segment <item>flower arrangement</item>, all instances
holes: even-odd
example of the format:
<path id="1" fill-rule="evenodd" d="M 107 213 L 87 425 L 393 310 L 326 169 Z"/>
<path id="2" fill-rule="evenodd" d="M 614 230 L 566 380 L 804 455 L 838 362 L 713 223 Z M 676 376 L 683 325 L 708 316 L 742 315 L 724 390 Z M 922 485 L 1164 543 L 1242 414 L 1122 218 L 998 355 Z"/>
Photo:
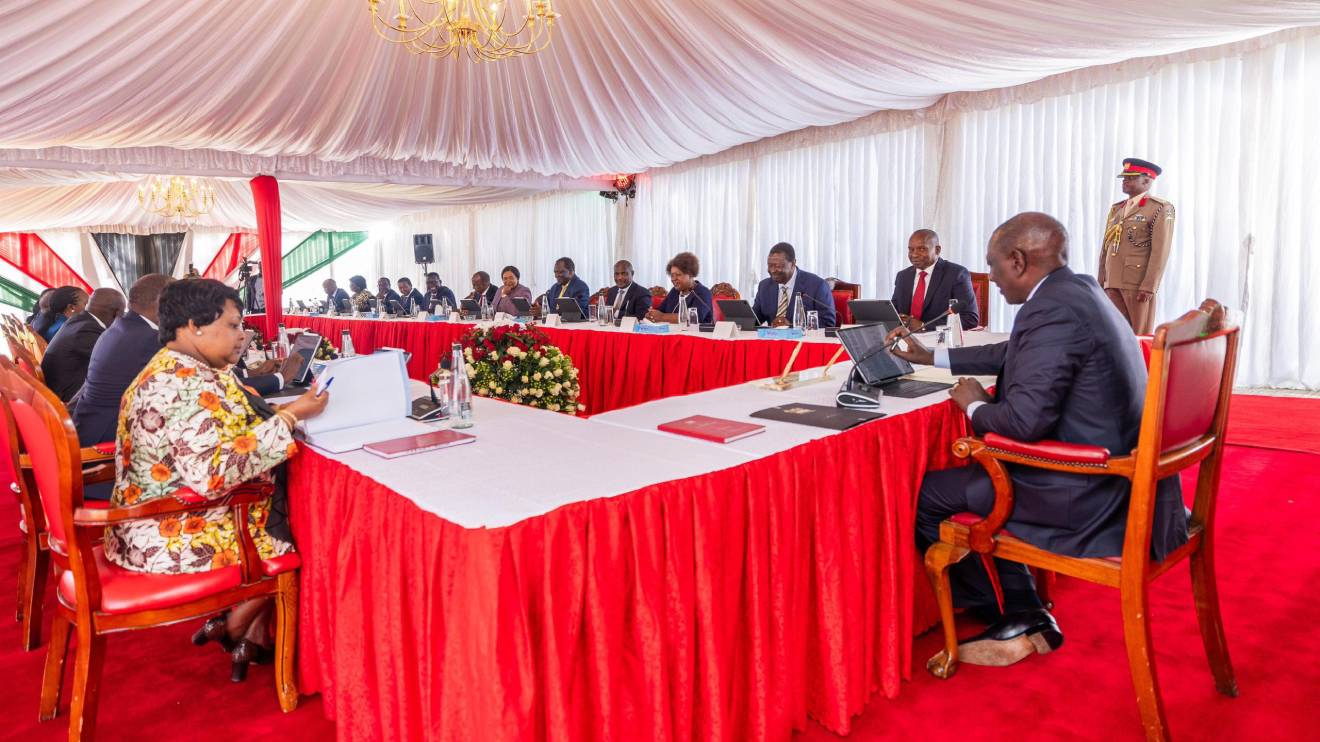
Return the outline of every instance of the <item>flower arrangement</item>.
<path id="1" fill-rule="evenodd" d="M 548 338 L 537 329 L 517 325 L 503 325 L 488 329 L 473 328 L 462 337 L 467 372 L 474 394 L 569 414 L 585 410 L 585 406 L 578 403 L 580 392 L 578 373 L 571 360 L 555 346 L 549 344 Z M 440 384 L 439 371 L 432 376 L 432 384 Z"/>
<path id="2" fill-rule="evenodd" d="M 314 359 L 323 361 L 334 360 L 339 357 L 339 350 L 333 345 L 329 341 L 326 337 L 322 336 L 319 344 L 314 353 Z"/>

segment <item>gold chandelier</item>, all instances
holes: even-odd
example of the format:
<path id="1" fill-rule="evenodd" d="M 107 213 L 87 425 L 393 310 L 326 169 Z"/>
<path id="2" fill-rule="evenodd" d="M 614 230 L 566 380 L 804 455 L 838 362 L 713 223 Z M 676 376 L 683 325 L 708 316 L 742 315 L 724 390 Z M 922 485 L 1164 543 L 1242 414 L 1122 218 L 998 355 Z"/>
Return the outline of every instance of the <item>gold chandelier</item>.
<path id="1" fill-rule="evenodd" d="M 549 46 L 553 37 L 554 25 L 559 16 L 553 9 L 551 0 L 415 0 L 397 0 L 397 14 L 391 18 L 379 11 L 380 0 L 368 0 L 373 29 L 387 41 L 400 44 L 410 52 L 438 57 L 450 57 L 465 53 L 475 61 L 490 61 L 540 52 Z M 525 13 L 513 10 L 514 4 L 527 8 Z"/>
<path id="2" fill-rule="evenodd" d="M 137 189 L 137 199 L 139 206 L 149 212 L 169 219 L 190 220 L 209 213 L 215 202 L 215 195 L 212 187 L 199 179 L 174 176 L 164 179 L 158 176 L 152 176 L 146 183 L 140 184 Z"/>

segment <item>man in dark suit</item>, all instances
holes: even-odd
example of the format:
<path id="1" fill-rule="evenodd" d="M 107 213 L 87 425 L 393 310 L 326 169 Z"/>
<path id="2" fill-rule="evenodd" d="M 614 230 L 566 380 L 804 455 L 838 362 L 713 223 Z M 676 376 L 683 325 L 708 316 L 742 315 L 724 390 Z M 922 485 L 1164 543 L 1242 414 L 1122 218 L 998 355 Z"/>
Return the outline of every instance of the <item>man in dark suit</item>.
<path id="1" fill-rule="evenodd" d="M 829 286 L 825 280 L 796 266 L 795 249 L 790 243 L 782 242 L 772 246 L 767 259 L 768 277 L 759 283 L 753 304 L 753 309 L 759 321 L 774 326 L 791 325 L 799 297 L 803 298 L 804 311 L 819 311 L 820 328 L 837 326 L 834 301 Z"/>
<path id="2" fill-rule="evenodd" d="M 494 305 L 497 301 L 499 297 L 499 287 L 492 285 L 490 277 L 488 273 L 484 271 L 478 271 L 472 275 L 471 280 L 472 290 L 465 298 L 469 300 L 478 302 L 483 295 L 486 298 L 488 305 Z"/>
<path id="3" fill-rule="evenodd" d="M 349 295 L 345 290 L 337 286 L 337 282 L 333 279 L 326 279 L 322 285 L 326 295 L 323 307 L 325 312 L 347 313 L 351 311 Z"/>
<path id="4" fill-rule="evenodd" d="M 964 329 L 975 328 L 979 322 L 979 311 L 968 270 L 962 266 L 940 258 L 941 249 L 938 236 L 933 230 L 921 229 L 913 233 L 908 242 L 908 256 L 911 266 L 899 272 L 896 276 L 892 302 L 900 316 L 912 330 L 947 313 L 950 300 L 961 301 L 960 319 Z"/>
<path id="5" fill-rule="evenodd" d="M 402 277 L 396 281 L 400 297 L 399 302 L 406 314 L 410 314 L 427 309 L 425 297 L 413 285 L 410 278 Z"/>
<path id="6" fill-rule="evenodd" d="M 50 343 L 41 364 L 47 386 L 63 401 L 67 404 L 81 388 L 86 378 L 88 366 L 94 345 L 103 332 L 124 312 L 125 299 L 119 291 L 107 288 L 100 288 L 92 292 L 85 311 L 75 316 L 65 324 Z"/>
<path id="7" fill-rule="evenodd" d="M 894 352 L 912 362 L 946 367 L 959 374 L 998 375 L 994 397 L 972 379 L 961 378 L 949 394 L 969 416 L 976 435 L 995 433 L 1026 442 L 1047 440 L 1102 446 L 1121 456 L 1136 446 L 1143 408 L 1147 369 L 1127 323 L 1091 276 L 1075 274 L 1066 266 L 1067 232 L 1059 222 L 1042 213 L 1024 213 L 1005 222 L 991 236 L 987 254 L 991 277 L 1009 304 L 1022 304 L 1007 342 L 933 352 L 909 336 L 908 347 Z M 1061 554 L 1082 557 L 1114 557 L 1122 552 L 1130 486 L 1125 479 L 1010 467 L 1016 505 L 1005 528 L 1020 539 Z M 1037 651 L 1030 637 L 1039 633 L 1050 650 L 1061 645 L 1063 637 L 1052 616 L 1043 608 L 1028 570 L 1024 565 L 997 559 L 1005 612 L 1000 617 L 993 591 L 979 560 L 965 559 L 949 570 L 956 601 L 992 623 L 986 632 L 959 646 L 962 662 L 1006 666 Z M 938 538 L 940 522 L 958 512 L 989 514 L 994 500 L 992 484 L 984 468 L 974 465 L 927 473 L 920 488 L 916 528 L 918 545 L 923 551 Z M 1159 482 L 1151 544 L 1152 554 L 1158 560 L 1187 541 L 1187 524 L 1177 476 Z M 899 327 L 889 336 L 896 339 L 907 331 Z"/>
<path id="8" fill-rule="evenodd" d="M 543 295 L 548 299 L 550 313 L 558 313 L 557 302 L 558 298 L 570 298 L 576 301 L 583 316 L 587 316 L 590 291 L 587 283 L 575 275 L 575 265 L 572 259 L 567 257 L 562 257 L 555 262 L 554 267 L 555 284 Z"/>
<path id="9" fill-rule="evenodd" d="M 435 272 L 428 272 L 426 276 L 426 291 L 423 296 L 425 310 L 429 312 L 445 303 L 453 310 L 458 308 L 458 302 L 453 292 L 447 287 L 443 286 L 439 274 Z"/>
<path id="10" fill-rule="evenodd" d="M 73 421 L 82 445 L 86 446 L 114 440 L 121 399 L 130 384 L 162 346 L 158 336 L 157 307 L 161 291 L 172 279 L 161 274 L 148 274 L 135 282 L 129 290 L 128 303 L 129 311 L 100 335 L 91 354 L 85 383 L 75 398 Z"/>
<path id="11" fill-rule="evenodd" d="M 652 306 L 652 299 L 649 290 L 633 282 L 634 270 L 629 260 L 620 260 L 614 264 L 614 274 L 615 286 L 610 287 L 605 295 L 606 302 L 612 309 L 616 322 L 627 315 L 641 320 Z"/>
<path id="12" fill-rule="evenodd" d="M 380 277 L 378 280 L 378 290 L 376 296 L 377 303 L 379 310 L 382 314 L 391 314 L 395 313 L 394 302 L 401 300 L 399 294 L 393 290 L 390 279 L 386 277 Z"/>

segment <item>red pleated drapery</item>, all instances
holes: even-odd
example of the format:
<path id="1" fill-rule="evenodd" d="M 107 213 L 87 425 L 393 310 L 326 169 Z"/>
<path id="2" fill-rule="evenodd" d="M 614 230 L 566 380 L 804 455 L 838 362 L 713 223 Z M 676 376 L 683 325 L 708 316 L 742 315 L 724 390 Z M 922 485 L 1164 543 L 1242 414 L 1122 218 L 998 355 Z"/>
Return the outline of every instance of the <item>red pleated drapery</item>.
<path id="1" fill-rule="evenodd" d="M 262 175 L 252 179 L 250 183 L 254 201 L 260 243 L 265 310 L 261 329 L 265 338 L 273 337 L 282 318 L 282 236 L 281 211 L 278 184 L 274 176 Z"/>
<path id="2" fill-rule="evenodd" d="M 203 277 L 219 280 L 223 280 L 237 270 L 241 262 L 259 250 L 261 242 L 257 235 L 241 233 L 232 233 L 223 245 L 211 263 L 202 273 Z"/>
<path id="3" fill-rule="evenodd" d="M 0 259 L 9 263 L 29 277 L 48 287 L 56 287 L 69 285 L 81 288 L 89 293 L 93 290 L 92 286 L 66 263 L 36 233 L 0 232 Z"/>
<path id="4" fill-rule="evenodd" d="M 892 698 L 911 671 L 912 636 L 935 622 L 936 613 L 913 541 L 915 496 L 925 470 L 953 465 L 949 443 L 967 430 L 966 418 L 950 402 L 866 425 L 749 463 L 612 497 L 576 503 L 504 528 L 464 528 L 419 509 L 412 501 L 309 449 L 291 460 L 291 517 L 302 560 L 298 662 L 301 692 L 321 692 L 341 738 L 411 740 L 529 739 L 782 740 L 812 718 L 842 735 L 877 690 Z M 536 472 L 491 472 L 490 495 L 534 485 Z"/>
<path id="5" fill-rule="evenodd" d="M 629 333 L 541 328 L 554 344 L 570 357 L 579 371 L 585 415 L 594 415 L 664 397 L 694 393 L 781 374 L 797 343 L 779 340 L 718 341 L 692 335 L 661 336 Z M 442 357 L 472 325 L 441 322 L 404 322 L 389 320 L 349 320 L 318 317 L 290 316 L 286 325 L 305 328 L 327 337 L 338 347 L 343 329 L 349 330 L 356 352 L 368 353 L 384 346 L 410 351 L 409 375 L 423 381 Z M 840 346 L 826 343 L 804 343 L 793 367 L 798 371 L 827 363 Z"/>

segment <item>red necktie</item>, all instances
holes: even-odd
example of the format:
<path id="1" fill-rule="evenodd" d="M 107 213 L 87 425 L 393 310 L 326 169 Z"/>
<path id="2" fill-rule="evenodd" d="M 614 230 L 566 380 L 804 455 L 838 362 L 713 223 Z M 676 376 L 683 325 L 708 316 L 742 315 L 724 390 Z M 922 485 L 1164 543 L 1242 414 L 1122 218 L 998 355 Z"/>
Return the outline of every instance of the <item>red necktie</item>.
<path id="1" fill-rule="evenodd" d="M 922 308 L 924 304 L 926 289 L 926 275 L 925 271 L 920 271 L 918 280 L 912 301 L 911 316 L 915 318 L 920 319 L 922 315 Z"/>

